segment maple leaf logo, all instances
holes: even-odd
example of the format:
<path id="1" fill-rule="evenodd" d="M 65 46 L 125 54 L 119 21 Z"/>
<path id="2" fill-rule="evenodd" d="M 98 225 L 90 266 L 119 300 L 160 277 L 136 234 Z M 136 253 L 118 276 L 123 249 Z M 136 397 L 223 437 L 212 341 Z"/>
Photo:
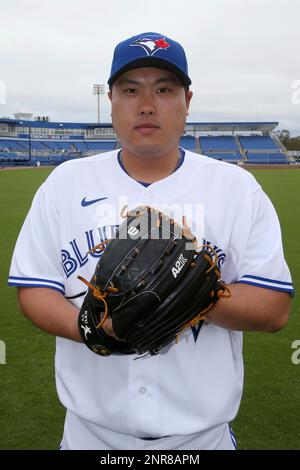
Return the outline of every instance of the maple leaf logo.
<path id="1" fill-rule="evenodd" d="M 159 39 L 155 41 L 154 41 L 157 47 L 163 49 L 169 48 L 170 44 L 166 42 L 163 38 L 161 38 Z"/>

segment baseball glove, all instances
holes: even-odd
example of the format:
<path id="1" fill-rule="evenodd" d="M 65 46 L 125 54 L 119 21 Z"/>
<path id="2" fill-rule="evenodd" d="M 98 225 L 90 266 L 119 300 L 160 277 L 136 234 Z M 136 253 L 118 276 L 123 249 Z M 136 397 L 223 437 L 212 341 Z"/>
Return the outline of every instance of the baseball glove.
<path id="1" fill-rule="evenodd" d="M 212 308 L 221 297 L 230 295 L 228 289 L 220 279 L 220 272 L 217 266 L 217 255 L 208 244 L 199 249 L 196 239 L 187 226 L 184 217 L 182 227 L 162 213 L 146 206 L 141 206 L 126 213 L 124 222 L 120 226 L 114 238 L 94 247 L 104 251 L 97 264 L 95 272 L 90 282 L 78 276 L 89 287 L 79 313 L 78 326 L 84 343 L 95 353 L 105 356 L 112 354 L 158 354 L 163 347 L 174 341 L 183 330 L 204 321 L 206 312 Z M 107 318 L 111 318 L 114 332 L 118 339 L 107 334 L 101 326 Z"/>

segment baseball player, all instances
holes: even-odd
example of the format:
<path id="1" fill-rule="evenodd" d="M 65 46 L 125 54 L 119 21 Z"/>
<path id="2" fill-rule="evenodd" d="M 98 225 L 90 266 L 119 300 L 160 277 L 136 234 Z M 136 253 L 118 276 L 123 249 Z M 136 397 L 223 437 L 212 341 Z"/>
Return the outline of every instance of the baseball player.
<path id="1" fill-rule="evenodd" d="M 277 331 L 287 323 L 293 290 L 290 273 L 284 258 L 279 222 L 271 202 L 251 174 L 238 167 L 184 150 L 179 147 L 179 139 L 183 132 L 192 96 L 185 52 L 179 43 L 161 34 L 149 32 L 126 39 L 115 47 L 109 81 L 113 125 L 123 147 L 119 150 L 64 163 L 55 169 L 36 193 L 16 244 L 10 271 L 9 284 L 18 287 L 19 302 L 24 313 L 36 326 L 57 336 L 55 364 L 58 397 L 67 410 L 61 449 L 165 449 L 235 449 L 235 441 L 229 424 L 236 416 L 241 400 L 243 385 L 242 330 Z M 102 250 L 90 249 L 113 236 L 120 222 L 120 213 L 125 204 L 132 208 L 140 204 L 161 207 L 179 217 L 183 213 L 187 214 L 192 231 L 202 243 L 211 243 L 218 255 L 222 278 L 230 286 L 231 298 L 222 300 L 208 313 L 206 322 L 200 327 L 190 327 L 176 342 L 156 356 L 114 355 L 99 358 L 82 343 L 77 323 L 78 313 L 84 297 L 82 283 L 77 276 L 91 279 Z M 108 334 L 115 334 L 108 319 L 105 327 Z"/>

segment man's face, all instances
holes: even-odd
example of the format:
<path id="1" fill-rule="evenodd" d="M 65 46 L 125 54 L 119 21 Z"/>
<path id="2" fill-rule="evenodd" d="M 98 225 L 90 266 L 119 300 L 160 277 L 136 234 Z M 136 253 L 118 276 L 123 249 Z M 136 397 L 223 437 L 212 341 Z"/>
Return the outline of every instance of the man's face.
<path id="1" fill-rule="evenodd" d="M 138 68 L 122 74 L 115 82 L 109 95 L 112 105 L 112 123 L 124 149 L 137 156 L 160 156 L 172 151 L 177 145 L 185 125 L 187 113 L 192 95 L 192 91 L 186 91 L 177 76 L 166 70 L 155 68 Z"/>

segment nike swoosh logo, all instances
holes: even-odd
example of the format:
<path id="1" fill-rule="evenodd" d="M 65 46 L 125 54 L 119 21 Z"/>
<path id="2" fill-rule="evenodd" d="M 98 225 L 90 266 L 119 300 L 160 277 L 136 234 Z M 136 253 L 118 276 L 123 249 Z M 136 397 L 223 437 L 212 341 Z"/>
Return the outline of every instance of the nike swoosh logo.
<path id="1" fill-rule="evenodd" d="M 86 207 L 93 204 L 103 200 L 108 199 L 108 197 L 98 198 L 99 199 L 89 200 L 87 202 L 86 197 L 84 197 L 81 202 L 81 206 L 84 207 Z"/>

